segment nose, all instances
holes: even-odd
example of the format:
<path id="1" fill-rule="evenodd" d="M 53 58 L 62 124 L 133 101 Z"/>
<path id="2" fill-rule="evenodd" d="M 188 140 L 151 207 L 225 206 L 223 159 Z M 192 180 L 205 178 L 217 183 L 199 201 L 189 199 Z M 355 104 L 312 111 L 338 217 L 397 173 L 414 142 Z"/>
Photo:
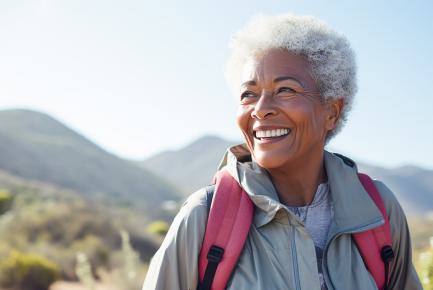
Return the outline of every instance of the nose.
<path id="1" fill-rule="evenodd" d="M 260 97 L 251 113 L 251 117 L 257 119 L 264 119 L 270 116 L 278 114 L 273 103 L 273 99 L 271 95 L 264 93 Z"/>

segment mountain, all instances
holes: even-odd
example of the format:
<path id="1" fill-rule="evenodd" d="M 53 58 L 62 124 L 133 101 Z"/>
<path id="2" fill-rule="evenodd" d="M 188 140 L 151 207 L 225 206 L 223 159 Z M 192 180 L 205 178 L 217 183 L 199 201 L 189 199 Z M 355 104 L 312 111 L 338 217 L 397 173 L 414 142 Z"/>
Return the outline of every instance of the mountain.
<path id="1" fill-rule="evenodd" d="M 372 177 L 382 181 L 393 191 L 407 213 L 411 215 L 420 215 L 433 212 L 433 171 L 410 165 L 396 168 L 385 168 L 361 163 L 358 164 L 359 170 L 367 173 Z"/>
<path id="2" fill-rule="evenodd" d="M 84 137 L 48 115 L 38 112 L 20 109 L 0 111 L 0 169 L 22 178 L 49 183 L 81 192 L 88 195 L 98 195 L 104 198 L 109 197 L 120 202 L 127 202 L 145 208 L 154 208 L 156 204 L 167 200 L 178 199 L 178 191 L 169 183 L 152 173 L 105 151 Z"/>
<path id="3" fill-rule="evenodd" d="M 158 154 L 148 159 L 138 163 L 144 168 L 158 175 L 162 176 L 180 188 L 185 194 L 189 194 L 198 189 L 211 182 L 213 176 L 216 171 L 220 161 L 227 148 L 237 143 L 235 142 L 227 141 L 221 138 L 214 136 L 206 136 L 199 139 L 185 147 L 175 151 L 166 151 Z"/>
<path id="4" fill-rule="evenodd" d="M 227 148 L 234 143 L 212 136 L 208 136 L 200 139 L 177 151 L 169 151 L 158 154 L 139 163 L 144 167 L 166 178 L 183 189 L 186 195 L 197 189 L 209 183 L 216 169 L 223 154 Z M 413 166 L 408 166 L 397 168 L 385 168 L 368 164 L 358 163 L 359 170 L 368 174 L 373 178 L 383 181 L 395 194 L 407 213 L 411 215 L 423 215 L 433 211 L 433 171 L 428 170 Z"/>

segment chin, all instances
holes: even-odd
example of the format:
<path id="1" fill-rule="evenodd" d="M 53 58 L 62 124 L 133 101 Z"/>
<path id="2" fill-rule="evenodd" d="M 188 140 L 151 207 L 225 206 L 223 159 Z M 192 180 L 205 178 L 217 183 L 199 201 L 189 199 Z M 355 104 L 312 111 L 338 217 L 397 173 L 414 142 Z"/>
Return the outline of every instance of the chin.
<path id="1" fill-rule="evenodd" d="M 256 163 L 261 167 L 267 169 L 272 169 L 276 168 L 281 167 L 286 163 L 288 162 L 287 157 L 287 155 L 283 156 L 279 154 L 272 154 L 274 153 L 259 151 L 261 152 L 254 152 L 253 156 Z"/>

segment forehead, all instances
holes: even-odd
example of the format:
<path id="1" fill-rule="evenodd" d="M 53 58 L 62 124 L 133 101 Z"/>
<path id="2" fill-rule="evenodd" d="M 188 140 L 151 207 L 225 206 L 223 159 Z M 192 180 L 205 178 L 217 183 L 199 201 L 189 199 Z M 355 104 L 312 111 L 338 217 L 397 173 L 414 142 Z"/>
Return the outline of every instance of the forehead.
<path id="1" fill-rule="evenodd" d="M 253 81 L 257 83 L 266 82 L 272 82 L 275 78 L 284 77 L 290 77 L 298 81 L 303 85 L 309 86 L 314 85 L 314 80 L 311 73 L 311 68 L 309 63 L 303 56 L 291 53 L 284 49 L 272 49 L 250 58 L 246 61 L 242 71 L 242 83 Z"/>

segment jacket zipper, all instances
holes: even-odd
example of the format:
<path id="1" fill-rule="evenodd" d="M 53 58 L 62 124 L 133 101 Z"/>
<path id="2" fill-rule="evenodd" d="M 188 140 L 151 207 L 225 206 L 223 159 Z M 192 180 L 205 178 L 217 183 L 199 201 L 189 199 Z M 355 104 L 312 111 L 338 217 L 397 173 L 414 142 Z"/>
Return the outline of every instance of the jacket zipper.
<path id="1" fill-rule="evenodd" d="M 334 289 L 335 289 L 334 285 L 332 284 L 328 274 L 327 259 L 327 254 L 330 244 L 338 237 L 344 234 L 352 234 L 354 233 L 366 231 L 377 227 L 383 225 L 385 221 L 381 216 L 380 218 L 376 220 L 365 225 L 359 226 L 358 227 L 341 230 L 332 236 L 329 240 L 325 248 L 325 250 L 323 254 L 323 258 L 322 265 L 323 273 L 328 290 L 331 290 L 331 285 L 333 290 Z"/>
<path id="2" fill-rule="evenodd" d="M 295 236 L 295 230 L 293 226 L 291 230 L 292 231 L 291 250 L 292 254 L 292 258 L 294 273 L 295 286 L 297 290 L 301 290 L 300 281 L 299 271 L 298 262 L 296 245 Z"/>

